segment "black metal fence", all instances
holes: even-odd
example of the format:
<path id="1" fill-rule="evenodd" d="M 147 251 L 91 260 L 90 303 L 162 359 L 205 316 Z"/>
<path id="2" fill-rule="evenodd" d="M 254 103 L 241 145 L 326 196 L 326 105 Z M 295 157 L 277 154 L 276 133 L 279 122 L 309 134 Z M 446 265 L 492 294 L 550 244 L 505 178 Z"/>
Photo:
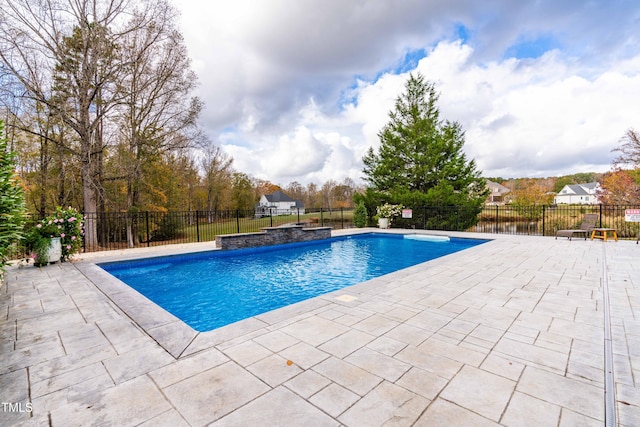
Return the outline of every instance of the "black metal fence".
<path id="1" fill-rule="evenodd" d="M 555 236 L 558 230 L 579 228 L 585 214 L 598 214 L 596 227 L 615 228 L 619 237 L 636 239 L 640 230 L 640 223 L 626 221 L 625 212 L 629 209 L 639 209 L 640 205 L 585 205 L 581 206 L 569 205 L 554 205 L 552 206 L 531 206 L 517 207 L 511 206 L 485 207 L 480 216 L 480 220 L 472 231 L 512 234 L 525 234 L 547 236 Z"/>
<path id="2" fill-rule="evenodd" d="M 335 229 L 353 228 L 354 209 L 340 209 L 330 209 L 282 211 L 272 210 L 266 214 L 256 215 L 255 211 L 226 210 L 222 211 L 146 212 L 105 212 L 85 214 L 85 224 L 93 224 L 95 228 L 95 238 L 85 238 L 83 251 L 88 252 L 183 243 L 214 241 L 216 235 L 255 232 L 262 228 L 296 224 L 308 226 L 329 226 Z M 391 227 L 396 228 L 480 232 L 484 233 L 555 236 L 557 229 L 578 229 L 585 213 L 598 213 L 598 227 L 616 228 L 619 238 L 636 239 L 640 232 L 640 223 L 625 221 L 625 209 L 640 209 L 640 205 L 630 206 L 596 205 L 522 206 L 484 206 L 479 214 L 474 210 L 451 206 L 410 208 L 411 215 L 406 214 L 393 220 Z M 25 256 L 25 248 L 17 247 L 14 256 L 18 258 Z M 369 226 L 376 226 L 374 219 L 369 216 Z M 464 227 L 470 223 L 476 223 L 470 227 Z"/>
<path id="3" fill-rule="evenodd" d="M 465 229 L 464 225 L 469 223 L 469 217 L 475 215 L 475 211 L 454 206 L 448 207 L 423 207 L 411 209 L 411 218 L 398 218 L 393 221 L 392 227 L 440 230 L 451 231 L 461 231 L 506 234 L 549 236 L 555 236 L 557 230 L 579 228 L 584 214 L 593 213 L 598 215 L 597 227 L 615 228 L 619 237 L 636 239 L 640 230 L 640 222 L 626 222 L 624 212 L 628 209 L 640 209 L 640 205 L 555 205 L 551 206 L 533 205 L 525 206 L 503 205 L 501 206 L 484 206 L 477 217 L 478 221 L 474 226 Z"/>
<path id="4" fill-rule="evenodd" d="M 185 243 L 213 241 L 216 235 L 256 232 L 265 227 L 275 227 L 285 225 L 300 224 L 306 226 L 328 226 L 337 229 L 353 227 L 353 209 L 296 210 L 272 210 L 266 214 L 256 215 L 254 210 L 247 211 L 231 210 L 212 211 L 130 212 L 102 212 L 85 214 L 85 228 L 90 224 L 95 224 L 95 239 L 91 238 L 87 229 L 84 245 L 85 252 Z"/>

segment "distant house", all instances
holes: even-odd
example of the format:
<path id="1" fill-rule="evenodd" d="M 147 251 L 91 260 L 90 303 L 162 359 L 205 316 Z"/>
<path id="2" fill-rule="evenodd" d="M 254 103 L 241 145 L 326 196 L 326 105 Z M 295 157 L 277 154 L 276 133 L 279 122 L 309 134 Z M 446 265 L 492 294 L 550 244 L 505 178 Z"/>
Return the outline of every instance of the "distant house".
<path id="1" fill-rule="evenodd" d="M 596 194 L 596 191 L 599 186 L 598 182 L 591 182 L 591 183 L 568 185 L 564 186 L 554 198 L 554 204 L 586 204 L 590 205 L 595 204 L 599 204 Z"/>
<path id="2" fill-rule="evenodd" d="M 255 207 L 255 216 L 258 217 L 274 215 L 284 215 L 305 214 L 305 209 L 302 201 L 293 199 L 279 189 L 275 192 L 267 195 L 262 195 L 258 203 Z"/>
<path id="3" fill-rule="evenodd" d="M 491 191 L 485 203 L 492 205 L 501 205 L 506 202 L 505 195 L 510 192 L 510 189 L 498 183 L 486 179 L 487 187 Z"/>

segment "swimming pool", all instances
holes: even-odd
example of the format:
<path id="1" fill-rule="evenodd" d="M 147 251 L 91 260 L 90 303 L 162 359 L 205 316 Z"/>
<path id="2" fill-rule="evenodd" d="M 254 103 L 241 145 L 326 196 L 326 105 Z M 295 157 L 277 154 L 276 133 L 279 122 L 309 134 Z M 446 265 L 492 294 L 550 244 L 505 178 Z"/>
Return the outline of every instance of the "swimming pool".
<path id="1" fill-rule="evenodd" d="M 447 241 L 425 241 L 392 234 L 368 233 L 304 243 L 298 243 L 228 251 L 211 251 L 138 260 L 97 264 L 102 268 L 180 319 L 199 332 L 207 331 L 313 297 L 336 290 L 483 243 L 489 240 L 452 238 Z"/>

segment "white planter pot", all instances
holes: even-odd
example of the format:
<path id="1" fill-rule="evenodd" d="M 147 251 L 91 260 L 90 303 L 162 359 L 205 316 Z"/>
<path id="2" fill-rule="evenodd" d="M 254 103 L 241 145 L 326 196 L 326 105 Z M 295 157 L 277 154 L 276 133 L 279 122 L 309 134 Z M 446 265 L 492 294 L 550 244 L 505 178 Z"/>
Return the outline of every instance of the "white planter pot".
<path id="1" fill-rule="evenodd" d="M 52 263 L 60 261 L 62 255 L 62 251 L 61 238 L 57 237 L 55 238 L 51 238 L 51 243 L 47 253 L 47 262 Z"/>
<path id="2" fill-rule="evenodd" d="M 384 229 L 388 229 L 389 227 L 389 219 L 387 218 L 379 218 L 378 220 L 378 224 L 379 228 Z"/>

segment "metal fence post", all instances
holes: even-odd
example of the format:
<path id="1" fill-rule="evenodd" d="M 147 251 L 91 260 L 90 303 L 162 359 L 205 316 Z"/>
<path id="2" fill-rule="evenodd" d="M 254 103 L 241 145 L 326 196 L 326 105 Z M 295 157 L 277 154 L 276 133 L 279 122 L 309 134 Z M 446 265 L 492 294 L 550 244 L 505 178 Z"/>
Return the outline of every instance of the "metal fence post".
<path id="1" fill-rule="evenodd" d="M 498 205 L 496 205 L 495 208 L 495 226 L 494 233 L 496 233 L 498 232 L 499 220 L 499 212 Z"/>
<path id="2" fill-rule="evenodd" d="M 240 232 L 239 210 L 236 210 L 236 217 L 237 229 L 237 233 L 241 233 Z"/>
<path id="3" fill-rule="evenodd" d="M 602 204 L 600 204 L 599 207 L 599 224 L 600 222 L 599 226 L 601 229 L 602 225 Z"/>
<path id="4" fill-rule="evenodd" d="M 423 206 L 423 222 L 422 229 L 425 230 L 426 230 L 427 218 L 427 207 L 425 206 Z"/>
<path id="5" fill-rule="evenodd" d="M 545 219 L 546 205 L 543 205 L 542 208 L 542 236 L 545 236 Z"/>
<path id="6" fill-rule="evenodd" d="M 145 211 L 146 223 L 146 229 L 147 243 L 147 247 L 150 247 L 150 241 L 151 239 L 149 227 L 149 211 Z"/>
<path id="7" fill-rule="evenodd" d="M 200 238 L 199 221 L 199 212 L 197 209 L 195 212 L 196 227 L 197 241 L 198 242 L 200 242 Z"/>

